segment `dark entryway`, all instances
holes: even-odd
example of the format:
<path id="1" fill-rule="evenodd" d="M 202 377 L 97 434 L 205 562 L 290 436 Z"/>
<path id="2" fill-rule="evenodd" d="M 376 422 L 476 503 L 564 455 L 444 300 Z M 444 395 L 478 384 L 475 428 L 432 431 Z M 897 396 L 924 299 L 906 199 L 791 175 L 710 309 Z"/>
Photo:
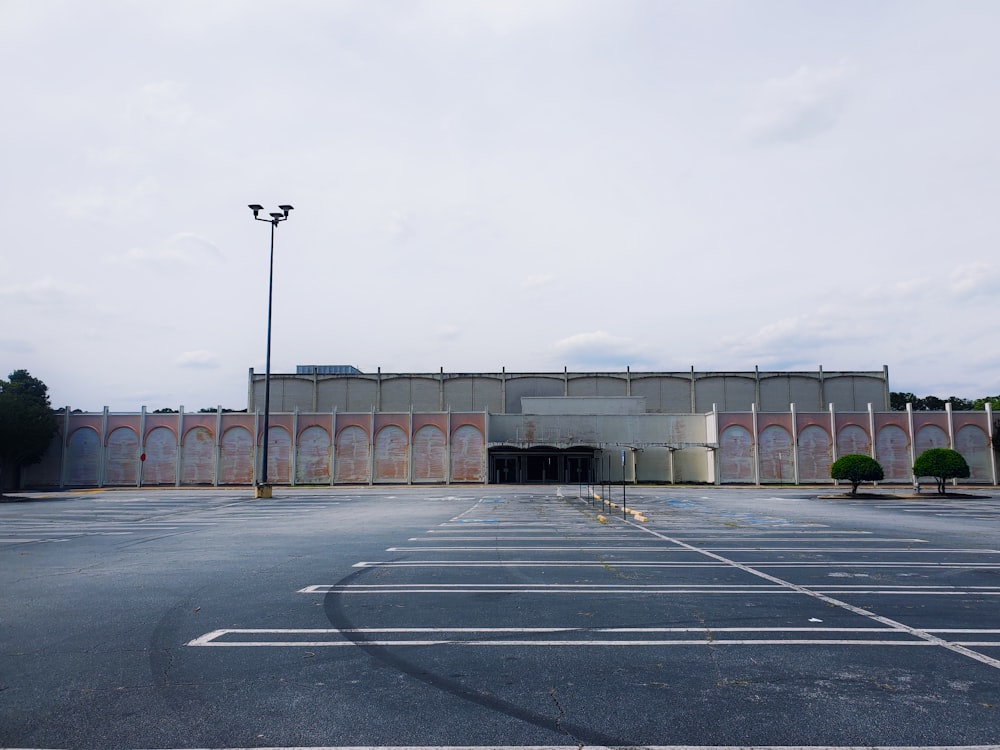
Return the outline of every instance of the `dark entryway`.
<path id="1" fill-rule="evenodd" d="M 498 484 L 509 483 L 521 484 L 526 483 L 589 483 L 594 475 L 594 451 L 589 449 L 562 450 L 553 448 L 534 448 L 525 450 L 507 449 L 491 449 L 489 457 L 489 482 Z"/>

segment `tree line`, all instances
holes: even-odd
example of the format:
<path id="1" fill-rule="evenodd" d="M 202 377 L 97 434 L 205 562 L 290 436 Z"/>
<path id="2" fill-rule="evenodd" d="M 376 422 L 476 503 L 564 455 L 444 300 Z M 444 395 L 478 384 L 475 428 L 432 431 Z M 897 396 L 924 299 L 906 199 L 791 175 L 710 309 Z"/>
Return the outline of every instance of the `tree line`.
<path id="1" fill-rule="evenodd" d="M 943 399 L 936 396 L 917 397 L 913 393 L 903 392 L 890 392 L 890 409 L 897 411 L 905 411 L 907 403 L 912 404 L 913 411 L 944 411 L 946 403 L 950 401 L 953 410 L 960 411 L 985 410 L 987 404 L 990 405 L 991 410 L 1000 412 L 1000 395 L 994 396 L 988 396 L 976 399 L 967 399 L 953 396 Z"/>

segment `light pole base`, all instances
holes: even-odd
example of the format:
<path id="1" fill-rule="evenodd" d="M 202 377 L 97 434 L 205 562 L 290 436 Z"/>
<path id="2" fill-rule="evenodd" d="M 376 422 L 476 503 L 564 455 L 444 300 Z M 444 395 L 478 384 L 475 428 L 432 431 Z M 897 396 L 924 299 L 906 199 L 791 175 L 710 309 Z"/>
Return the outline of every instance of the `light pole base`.
<path id="1" fill-rule="evenodd" d="M 257 484 L 254 489 L 254 499 L 268 499 L 272 498 L 272 486 L 268 484 Z"/>

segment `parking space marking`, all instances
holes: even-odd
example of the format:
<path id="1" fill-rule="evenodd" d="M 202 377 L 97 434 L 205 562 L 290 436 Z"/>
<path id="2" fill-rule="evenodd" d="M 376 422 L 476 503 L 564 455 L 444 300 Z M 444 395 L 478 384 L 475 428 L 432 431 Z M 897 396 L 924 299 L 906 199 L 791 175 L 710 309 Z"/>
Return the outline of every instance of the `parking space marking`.
<path id="1" fill-rule="evenodd" d="M 997 745 L 876 746 L 872 745 L 860 746 L 799 745 L 773 746 L 724 746 L 666 745 L 616 746 L 612 748 L 607 746 L 578 744 L 570 746 L 501 746 L 497 745 L 483 746 L 384 746 L 334 747 L 256 748 L 256 750 L 997 750 Z M 241 747 L 221 750 L 243 750 Z"/>
<path id="2" fill-rule="evenodd" d="M 629 746 L 616 746 L 612 748 L 607 746 L 578 744 L 570 746 L 531 746 L 527 745 L 511 746 L 492 745 L 488 746 L 473 746 L 469 745 L 453 746 L 306 746 L 283 747 L 279 746 L 257 747 L 254 750 L 997 750 L 998 745 L 881 746 L 877 745 L 849 746 L 809 745 L 761 746 L 743 745 L 737 746 L 653 745 Z M 216 748 L 213 750 L 245 750 L 245 748 Z M 174 748 L 166 750 L 199 750 L 184 748 Z M 40 750 L 42 749 L 22 748 L 19 750 Z"/>
<path id="3" fill-rule="evenodd" d="M 354 568 L 399 567 L 604 567 L 611 564 L 615 567 L 724 568 L 731 567 L 730 563 L 723 562 L 618 560 L 601 562 L 590 560 L 517 560 L 499 561 L 477 560 L 435 560 L 413 561 L 405 560 L 391 561 L 363 561 L 353 564 Z M 868 568 L 943 569 L 1000 570 L 1000 564 L 985 564 L 977 562 L 955 562 L 949 563 L 897 561 L 873 562 L 866 560 L 832 562 L 826 561 L 763 561 L 753 563 L 756 568 Z"/>
<path id="4" fill-rule="evenodd" d="M 721 646 L 761 645 L 784 646 L 936 646 L 931 641 L 917 638 L 907 629 L 882 627 L 860 628 L 799 628 L 789 627 L 725 628 L 688 627 L 666 628 L 588 628 L 566 627 L 530 628 L 507 627 L 503 628 L 429 628 L 279 629 L 218 629 L 192 640 L 186 645 L 196 647 L 339 647 L 356 645 L 424 647 L 428 646 L 605 647 L 625 646 L 636 647 L 700 645 Z M 951 635 L 1000 635 L 1000 630 L 970 630 L 946 630 Z M 672 638 L 608 638 L 615 636 L 676 636 Z M 968 642 L 1000 647 L 1000 639 L 994 641 L 972 641 Z M 415 635 L 438 636 L 418 639 L 385 637 Z M 287 636 L 282 639 L 256 639 L 251 636 Z M 760 637 L 781 634 L 812 637 Z M 883 638 L 844 637 L 878 634 Z M 495 638 L 499 635 L 523 636 L 519 638 Z M 546 638 L 523 638 L 531 635 L 550 636 Z M 317 638 L 317 636 L 342 636 L 337 638 Z M 841 637 L 815 637 L 822 634 Z M 952 641 L 964 646 L 966 641 Z M 742 635 L 739 639 L 726 636 Z"/>
<path id="5" fill-rule="evenodd" d="M 947 641 L 926 630 L 913 627 L 863 608 L 833 597 L 806 586 L 799 585 L 767 573 L 748 565 L 725 557 L 707 549 L 698 547 L 628 520 L 622 522 L 668 542 L 732 566 L 745 572 L 776 584 L 786 586 L 792 590 L 817 599 L 825 603 L 867 618 L 893 628 L 901 628 L 907 630 L 910 634 L 927 642 L 1000 670 L 1000 660 L 974 650 L 958 643 Z M 976 553 L 985 552 L 997 553 L 996 550 L 981 550 Z"/>
<path id="6" fill-rule="evenodd" d="M 796 594 L 801 593 L 780 584 L 616 584 L 612 585 L 590 584 L 515 584 L 414 583 L 410 584 L 321 584 L 307 586 L 296 592 L 303 594 L 419 594 L 517 593 L 522 594 L 611 594 L 637 593 L 650 594 Z M 824 594 L 881 595 L 923 595 L 927 596 L 956 595 L 979 595 L 1000 596 L 1000 586 L 959 586 L 949 585 L 933 586 L 883 585 L 819 585 L 810 587 L 811 591 Z"/>

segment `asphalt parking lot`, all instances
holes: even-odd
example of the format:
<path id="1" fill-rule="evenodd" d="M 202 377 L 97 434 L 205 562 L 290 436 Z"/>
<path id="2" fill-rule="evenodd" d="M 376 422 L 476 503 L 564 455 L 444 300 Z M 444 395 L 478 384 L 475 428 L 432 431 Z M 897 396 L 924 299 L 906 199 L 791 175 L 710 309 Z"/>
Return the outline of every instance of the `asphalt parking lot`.
<path id="1" fill-rule="evenodd" d="M 61 748 L 755 746 L 894 747 L 987 746 L 1000 744 L 1000 501 L 981 491 L 943 500 L 931 497 L 825 498 L 810 489 L 627 488 L 627 506 L 643 511 L 645 522 L 603 505 L 575 486 L 277 489 L 271 501 L 233 490 L 126 490 L 37 496 L 30 502 L 0 504 L 0 560 L 4 574 L 0 612 L 0 747 Z"/>

